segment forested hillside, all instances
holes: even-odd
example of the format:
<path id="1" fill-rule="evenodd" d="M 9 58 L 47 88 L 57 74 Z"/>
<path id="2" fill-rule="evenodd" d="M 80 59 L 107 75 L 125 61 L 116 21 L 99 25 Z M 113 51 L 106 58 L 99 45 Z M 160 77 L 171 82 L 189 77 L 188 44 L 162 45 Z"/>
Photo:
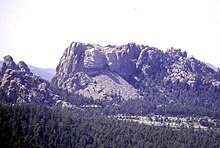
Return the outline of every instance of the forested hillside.
<path id="1" fill-rule="evenodd" d="M 220 135 L 218 131 L 208 130 L 210 131 L 195 131 L 188 129 L 173 130 L 168 128 L 147 126 L 142 124 L 125 121 L 118 121 L 118 120 L 101 116 L 97 116 L 84 112 L 68 112 L 52 109 L 42 106 L 30 105 L 4 105 L 0 104 L 0 143 L 1 147 L 75 147 L 202 147 L 206 148 L 211 147 L 220 147 Z"/>

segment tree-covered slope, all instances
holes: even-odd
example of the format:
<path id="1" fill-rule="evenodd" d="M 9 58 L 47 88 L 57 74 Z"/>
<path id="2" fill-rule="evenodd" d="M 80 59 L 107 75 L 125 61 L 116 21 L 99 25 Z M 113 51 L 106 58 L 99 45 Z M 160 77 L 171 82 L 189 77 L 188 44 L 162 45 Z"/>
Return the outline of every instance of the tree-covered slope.
<path id="1" fill-rule="evenodd" d="M 206 147 L 204 148 L 213 147 L 220 147 L 220 133 L 213 131 L 194 131 L 186 129 L 177 130 L 175 131 L 168 128 L 147 126 L 142 124 L 115 120 L 115 119 L 92 115 L 85 112 L 66 112 L 48 108 L 43 106 L 27 105 L 4 105 L 0 104 L 0 143 L 1 147 Z"/>

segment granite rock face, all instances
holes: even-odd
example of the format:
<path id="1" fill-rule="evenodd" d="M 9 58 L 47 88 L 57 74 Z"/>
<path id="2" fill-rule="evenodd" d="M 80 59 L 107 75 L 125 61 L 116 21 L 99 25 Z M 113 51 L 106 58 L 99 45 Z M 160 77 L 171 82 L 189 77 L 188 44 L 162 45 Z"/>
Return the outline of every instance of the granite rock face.
<path id="1" fill-rule="evenodd" d="M 71 92 L 75 92 L 83 95 L 89 97 L 93 97 L 94 99 L 98 99 L 109 98 L 108 96 L 115 94 L 120 94 L 122 98 L 126 99 L 131 98 L 137 97 L 137 91 L 135 87 L 127 80 L 134 79 L 134 74 L 136 70 L 136 66 L 135 61 L 138 57 L 140 52 L 140 48 L 133 43 L 123 46 L 111 46 L 111 45 L 103 47 L 99 45 L 93 44 L 86 44 L 75 42 L 73 42 L 64 52 L 56 69 L 56 73 L 51 82 L 56 85 L 62 88 L 67 89 Z"/>
<path id="2" fill-rule="evenodd" d="M 45 80 L 38 76 L 33 75 L 33 74 L 25 63 L 25 62 L 21 61 L 16 65 L 11 56 L 6 56 L 5 55 L 3 64 L 1 69 L 0 70 L 0 86 L 1 92 L 5 94 L 7 99 L 9 100 L 1 100 L 1 102 L 10 103 L 32 103 L 49 106 L 49 107 L 64 108 L 72 109 L 76 108 L 75 106 L 70 104 L 67 102 L 60 100 L 59 96 L 53 94 L 50 88 L 49 87 L 49 82 Z"/>
<path id="3" fill-rule="evenodd" d="M 17 66 L 18 66 L 19 69 L 23 72 L 29 75 L 33 75 L 33 74 L 30 70 L 28 66 L 27 66 L 25 62 L 21 61 L 20 61 Z"/>
<path id="4" fill-rule="evenodd" d="M 156 48 L 142 45 L 136 45 L 135 43 L 131 43 L 119 46 L 113 45 L 102 46 L 95 44 L 73 42 L 64 52 L 56 69 L 56 73 L 52 79 L 51 83 L 59 87 L 74 93 L 78 93 L 88 97 L 92 97 L 95 99 L 105 99 L 114 94 L 120 94 L 121 98 L 125 99 L 141 97 L 137 92 L 139 82 L 145 79 L 142 78 L 156 79 L 159 75 L 161 77 L 161 81 L 169 81 L 172 83 L 180 82 L 185 83 L 190 86 L 193 86 L 196 82 L 197 75 L 203 75 L 204 77 L 213 73 L 213 70 L 207 67 L 205 63 L 199 61 L 192 57 L 188 56 L 186 52 L 181 52 L 181 50 L 172 48 L 164 52 Z M 218 82 L 211 82 L 217 86 Z"/>
<path id="5" fill-rule="evenodd" d="M 187 56 L 187 53 L 185 52 L 181 52 L 181 50 L 180 49 L 176 50 L 172 49 L 166 52 L 166 55 L 167 53 L 169 58 L 170 64 L 168 68 L 167 66 L 167 74 L 164 78 L 164 80 L 167 79 L 171 80 L 174 84 L 176 81 L 186 83 L 190 86 L 193 86 L 196 82 L 196 78 L 200 75 L 205 77 L 214 73 L 214 70 L 210 68 L 204 63 L 196 59 L 192 56 Z M 209 83 L 207 82 L 203 81 L 205 82 L 203 83 Z"/>

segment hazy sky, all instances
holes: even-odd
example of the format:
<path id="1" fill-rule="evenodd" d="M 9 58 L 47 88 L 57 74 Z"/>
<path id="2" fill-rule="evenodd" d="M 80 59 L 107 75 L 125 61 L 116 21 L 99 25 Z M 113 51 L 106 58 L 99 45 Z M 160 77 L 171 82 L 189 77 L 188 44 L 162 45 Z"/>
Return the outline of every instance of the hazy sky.
<path id="1" fill-rule="evenodd" d="M 101 45 L 114 44 L 124 44 L 131 42 L 152 46 L 164 50 L 171 47 L 182 49 L 197 58 L 204 61 L 220 67 L 220 0 L 0 0 L 0 58 L 2 61 L 4 56 L 10 54 L 16 62 L 23 60 L 28 64 L 44 68 L 55 68 L 66 47 L 73 41 L 92 43 L 97 43 Z"/>

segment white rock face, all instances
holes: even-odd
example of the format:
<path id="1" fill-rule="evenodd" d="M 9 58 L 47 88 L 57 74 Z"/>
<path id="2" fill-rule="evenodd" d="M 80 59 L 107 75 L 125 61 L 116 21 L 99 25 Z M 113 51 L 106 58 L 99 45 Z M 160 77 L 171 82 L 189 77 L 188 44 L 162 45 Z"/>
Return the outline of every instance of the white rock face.
<path id="1" fill-rule="evenodd" d="M 108 59 L 108 64 L 110 68 L 111 71 L 119 71 L 120 69 L 120 64 L 118 58 L 118 57 L 115 51 L 110 52 L 106 53 L 107 61 Z"/>
<path id="2" fill-rule="evenodd" d="M 99 50 L 101 49 L 91 48 L 93 49 L 89 49 L 85 51 L 85 56 L 83 62 L 84 68 L 92 69 L 96 69 L 99 70 L 104 68 L 104 65 L 105 67 L 108 63 L 107 59 L 103 51 Z"/>
<path id="3" fill-rule="evenodd" d="M 120 94 L 123 99 L 125 99 L 137 97 L 137 90 L 127 80 L 135 76 L 133 74 L 136 69 L 135 59 L 139 57 L 140 49 L 133 42 L 125 46 L 101 46 L 94 44 L 87 44 L 77 43 L 73 42 L 70 47 L 65 50 L 63 56 L 61 57 L 59 65 L 57 66 L 57 70 L 56 74 L 52 80 L 52 83 L 58 86 L 73 92 L 79 93 L 87 97 L 92 97 L 95 99 L 101 99 L 105 98 L 110 99 L 109 95 Z"/>

